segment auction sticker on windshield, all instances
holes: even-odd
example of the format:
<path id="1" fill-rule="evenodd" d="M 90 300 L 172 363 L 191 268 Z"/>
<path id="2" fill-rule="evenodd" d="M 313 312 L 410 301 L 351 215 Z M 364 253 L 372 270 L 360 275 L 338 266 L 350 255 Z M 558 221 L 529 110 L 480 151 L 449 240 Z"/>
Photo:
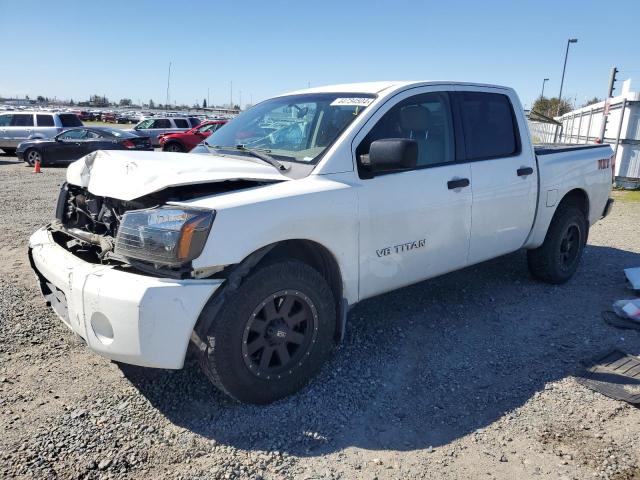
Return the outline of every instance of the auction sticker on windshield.
<path id="1" fill-rule="evenodd" d="M 365 107 L 371 104 L 374 100 L 374 98 L 360 97 L 354 97 L 350 98 L 337 98 L 329 105 L 334 106 L 361 106 Z"/>

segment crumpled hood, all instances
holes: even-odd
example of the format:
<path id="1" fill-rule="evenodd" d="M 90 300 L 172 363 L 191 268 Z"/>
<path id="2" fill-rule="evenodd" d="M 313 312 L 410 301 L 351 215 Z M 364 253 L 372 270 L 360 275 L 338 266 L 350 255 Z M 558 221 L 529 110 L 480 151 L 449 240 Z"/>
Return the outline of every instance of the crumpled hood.
<path id="1" fill-rule="evenodd" d="M 90 154 L 70 164 L 67 171 L 67 183 L 84 187 L 93 194 L 128 201 L 174 186 L 236 180 L 279 181 L 291 180 L 269 165 L 262 165 L 250 160 L 236 159 L 212 155 L 164 152 L 135 152 L 112 150 L 101 150 Z"/>

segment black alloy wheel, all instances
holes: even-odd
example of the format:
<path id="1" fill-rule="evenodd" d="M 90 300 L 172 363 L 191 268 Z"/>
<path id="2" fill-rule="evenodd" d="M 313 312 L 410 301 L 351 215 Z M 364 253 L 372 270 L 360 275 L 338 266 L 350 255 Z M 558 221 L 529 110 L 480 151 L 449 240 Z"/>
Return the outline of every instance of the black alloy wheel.
<path id="1" fill-rule="evenodd" d="M 335 347 L 336 305 L 332 291 L 325 278 L 316 270 L 307 264 L 295 260 L 283 259 L 258 267 L 245 277 L 238 286 L 214 294 L 201 313 L 200 320 L 209 323 L 202 335 L 205 345 L 200 358 L 201 367 L 209 380 L 222 391 L 238 401 L 260 404 L 270 403 L 302 389 L 320 369 Z"/>
<path id="2" fill-rule="evenodd" d="M 568 225 L 560 242 L 560 258 L 563 269 L 570 270 L 579 257 L 579 253 L 581 249 L 582 240 L 579 226 L 575 223 L 573 223 Z"/>
<path id="3" fill-rule="evenodd" d="M 265 379 L 278 378 L 290 374 L 299 367 L 308 355 L 316 340 L 318 327 L 318 315 L 316 307 L 307 296 L 296 290 L 281 290 L 263 300 L 255 309 L 247 321 L 242 342 L 242 351 L 245 364 L 254 375 Z"/>

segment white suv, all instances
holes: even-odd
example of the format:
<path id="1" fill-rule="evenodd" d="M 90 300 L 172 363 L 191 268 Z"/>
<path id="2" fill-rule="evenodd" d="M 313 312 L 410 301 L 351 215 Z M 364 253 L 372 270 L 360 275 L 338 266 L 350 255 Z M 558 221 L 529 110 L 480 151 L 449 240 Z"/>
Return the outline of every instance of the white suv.
<path id="1" fill-rule="evenodd" d="M 160 146 L 158 137 L 162 134 L 186 131 L 196 126 L 200 123 L 200 119 L 193 117 L 154 117 L 140 121 L 132 130 L 141 136 L 149 137 L 154 147 Z"/>
<path id="2" fill-rule="evenodd" d="M 78 127 L 84 126 L 76 114 L 70 113 L 32 112 L 11 112 L 7 113 L 0 113 L 0 148 L 7 154 L 14 155 L 18 144 L 26 140 L 51 138 L 67 128 Z"/>

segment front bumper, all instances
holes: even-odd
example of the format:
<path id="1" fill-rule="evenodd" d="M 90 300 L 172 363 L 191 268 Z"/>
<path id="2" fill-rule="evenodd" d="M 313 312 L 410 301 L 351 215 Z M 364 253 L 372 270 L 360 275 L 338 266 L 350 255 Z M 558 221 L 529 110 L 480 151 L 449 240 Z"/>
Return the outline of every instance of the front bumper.
<path id="1" fill-rule="evenodd" d="M 121 271 L 110 266 L 89 263 L 77 257 L 56 243 L 47 228 L 41 228 L 32 235 L 29 242 L 29 256 L 43 293 L 48 302 L 67 326 L 84 339 L 91 350 L 110 359 L 140 366 L 174 369 L 182 368 L 191 333 L 205 304 L 210 297 L 222 284 L 224 280 L 180 280 L 152 277 Z"/>

